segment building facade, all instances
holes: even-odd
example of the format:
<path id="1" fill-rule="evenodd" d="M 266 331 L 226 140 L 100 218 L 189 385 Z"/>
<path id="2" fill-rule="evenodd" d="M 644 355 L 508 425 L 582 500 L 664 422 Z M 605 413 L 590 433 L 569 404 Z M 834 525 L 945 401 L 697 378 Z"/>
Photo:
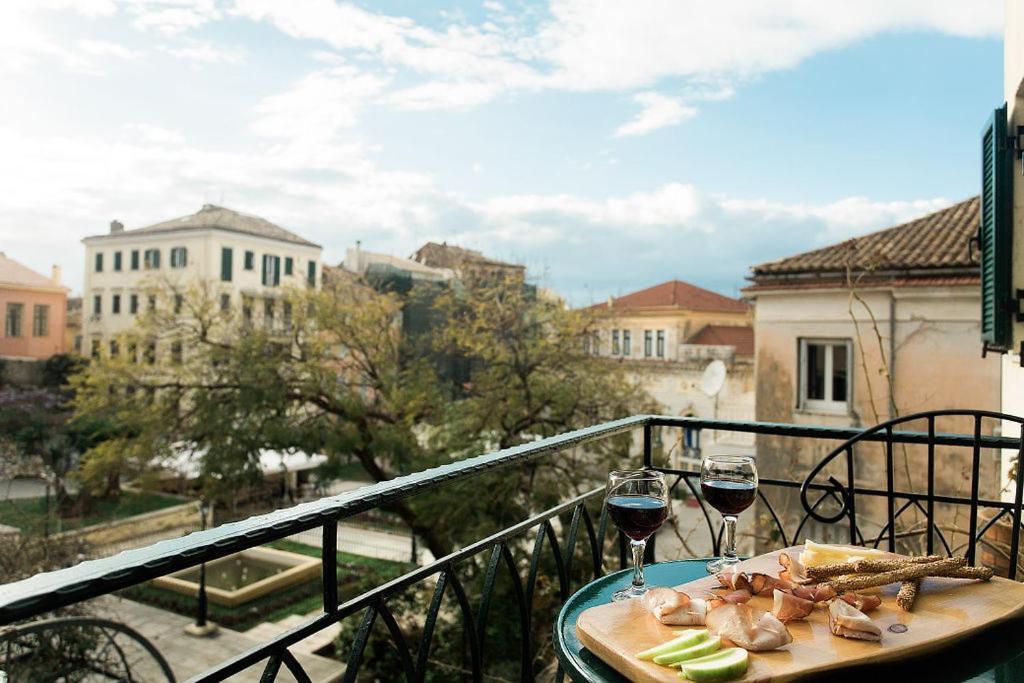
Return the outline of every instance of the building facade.
<path id="1" fill-rule="evenodd" d="M 905 414 L 951 408 L 997 410 L 1000 403 L 1000 362 L 993 354 L 983 359 L 978 342 L 980 331 L 980 275 L 969 242 L 976 232 L 979 201 L 976 197 L 913 221 L 831 246 L 754 267 L 745 295 L 753 302 L 757 383 L 756 416 L 759 421 L 865 428 Z M 757 451 L 762 475 L 798 480 L 837 444 L 807 439 L 759 437 Z M 944 492 L 960 491 L 969 479 L 969 453 L 951 453 L 942 457 L 936 485 Z M 902 491 L 923 486 L 924 454 L 908 448 L 897 454 L 896 487 Z M 886 464 L 880 448 L 864 445 L 858 453 L 857 484 L 885 486 Z M 992 459 L 984 459 L 982 490 L 997 490 L 998 472 Z M 972 431 L 970 421 L 954 424 L 952 420 L 938 427 L 942 431 Z M 780 506 L 791 514 L 803 514 L 796 501 Z M 870 527 L 872 510 L 859 510 L 858 519 Z M 821 533 L 848 533 L 839 527 L 817 530 Z M 885 514 L 874 509 L 876 523 Z M 818 533 L 811 523 L 808 534 Z"/>
<path id="2" fill-rule="evenodd" d="M 678 280 L 672 280 L 589 307 L 597 315 L 596 332 L 588 343 L 590 353 L 621 363 L 631 379 L 641 385 L 660 405 L 665 414 L 751 421 L 754 417 L 753 330 L 750 325 L 748 305 L 743 302 Z M 753 442 L 748 435 L 709 432 L 702 435 L 704 452 L 750 452 Z M 701 381 L 708 364 L 719 359 L 726 365 L 726 380 L 717 396 L 709 396 L 702 390 Z M 683 449 L 674 449 L 673 453 L 684 454 Z"/>
<path id="3" fill-rule="evenodd" d="M 65 336 L 65 321 L 68 289 L 61 284 L 59 267 L 54 266 L 50 277 L 36 272 L 0 252 L 0 310 L 4 317 L 4 329 L 0 341 L 0 359 L 42 360 L 67 351 Z"/>
<path id="4" fill-rule="evenodd" d="M 319 287 L 322 279 L 321 246 L 263 219 L 213 205 L 205 205 L 197 213 L 142 228 L 127 230 L 117 221 L 112 222 L 109 234 L 85 237 L 85 277 L 82 308 L 82 353 L 94 355 L 116 348 L 117 338 L 132 327 L 137 316 L 149 306 L 158 304 L 147 295 L 149 288 L 165 286 L 183 289 L 198 283 L 212 288 L 222 307 L 241 306 L 243 314 L 260 319 L 277 319 L 288 314 L 277 304 L 285 288 L 304 286 Z"/>

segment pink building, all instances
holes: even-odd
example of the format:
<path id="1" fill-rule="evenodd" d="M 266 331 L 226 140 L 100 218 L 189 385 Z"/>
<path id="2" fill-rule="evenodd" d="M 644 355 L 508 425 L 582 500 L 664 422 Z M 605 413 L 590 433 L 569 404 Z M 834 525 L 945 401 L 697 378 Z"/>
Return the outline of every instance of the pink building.
<path id="1" fill-rule="evenodd" d="M 51 277 L 46 277 L 7 257 L 4 253 L 0 251 L 0 313 L 4 321 L 3 333 L 0 337 L 0 358 L 23 359 L 44 359 L 66 351 L 65 328 L 68 289 L 60 284 L 60 270 L 54 265 Z"/>

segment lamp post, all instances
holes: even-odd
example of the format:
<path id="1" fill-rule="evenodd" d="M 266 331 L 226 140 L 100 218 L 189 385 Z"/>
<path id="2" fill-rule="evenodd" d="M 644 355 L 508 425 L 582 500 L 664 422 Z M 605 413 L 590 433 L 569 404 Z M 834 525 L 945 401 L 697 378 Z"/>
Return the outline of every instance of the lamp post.
<path id="1" fill-rule="evenodd" d="M 214 634 L 217 628 L 215 624 L 207 622 L 206 568 L 205 570 L 205 562 L 201 562 L 199 572 L 199 583 L 197 603 L 197 610 L 195 623 L 186 626 L 186 634 L 203 637 Z M 201 497 L 198 504 L 198 509 L 200 517 L 200 531 L 205 531 L 210 510 L 210 505 L 205 497 Z"/>

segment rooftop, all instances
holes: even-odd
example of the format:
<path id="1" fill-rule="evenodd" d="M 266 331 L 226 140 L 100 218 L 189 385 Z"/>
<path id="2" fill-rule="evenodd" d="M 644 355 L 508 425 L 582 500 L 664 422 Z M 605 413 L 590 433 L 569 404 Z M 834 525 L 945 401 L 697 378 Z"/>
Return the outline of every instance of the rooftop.
<path id="1" fill-rule="evenodd" d="M 978 273 L 977 261 L 972 261 L 968 242 L 976 234 L 979 214 L 980 198 L 974 197 L 914 220 L 825 247 L 753 266 L 751 278 L 757 284 L 780 276 L 807 275 L 845 275 L 848 268 L 855 273 L 929 270 L 960 271 L 960 275 Z"/>
<path id="2" fill-rule="evenodd" d="M 478 251 L 445 243 L 427 242 L 410 257 L 415 262 L 434 268 L 446 268 L 454 270 L 465 265 L 507 269 L 521 271 L 525 270 L 525 266 L 500 261 L 488 258 Z"/>
<path id="3" fill-rule="evenodd" d="M 196 230 L 217 229 L 271 239 L 305 246 L 318 247 L 321 246 L 304 238 L 261 217 L 243 213 L 211 204 L 205 204 L 198 212 L 145 227 L 128 230 L 115 230 L 112 224 L 111 233 L 104 235 L 92 236 L 85 239 L 94 239 L 125 235 L 144 235 Z"/>
<path id="4" fill-rule="evenodd" d="M 747 312 L 747 304 L 737 299 L 731 298 L 680 280 L 672 280 L 594 305 L 592 309 L 632 310 L 651 309 L 670 309 L 700 311 L 737 312 Z"/>
<path id="5" fill-rule="evenodd" d="M 8 286 L 67 290 L 59 282 L 35 271 L 8 257 L 4 252 L 0 252 L 0 286 Z"/>
<path id="6" fill-rule="evenodd" d="M 734 347 L 736 355 L 752 356 L 754 352 L 754 329 L 749 326 L 706 325 L 699 330 L 686 341 L 687 344 L 698 345 L 727 346 Z"/>

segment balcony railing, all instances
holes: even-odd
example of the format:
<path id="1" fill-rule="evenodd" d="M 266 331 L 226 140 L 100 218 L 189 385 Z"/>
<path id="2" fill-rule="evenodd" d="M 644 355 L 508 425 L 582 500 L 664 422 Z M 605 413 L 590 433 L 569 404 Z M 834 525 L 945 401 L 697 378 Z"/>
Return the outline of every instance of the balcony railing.
<path id="1" fill-rule="evenodd" d="M 626 565 L 625 542 L 609 525 L 601 501 L 604 487 L 595 479 L 595 487 L 345 601 L 338 601 L 337 522 L 359 513 L 504 468 L 516 467 L 627 432 L 636 432 L 637 455 L 645 466 L 666 472 L 675 498 L 692 497 L 702 509 L 707 539 L 717 553 L 721 534 L 720 523 L 699 498 L 699 471 L 671 466 L 678 450 L 670 442 L 688 429 L 754 434 L 759 466 L 764 473 L 758 495 L 758 517 L 766 520 L 755 549 L 792 545 L 812 528 L 848 542 L 897 548 L 914 541 L 924 550 L 963 554 L 973 561 L 978 546 L 992 526 L 1005 519 L 1012 520 L 1012 543 L 1002 550 L 1011 578 L 1017 571 L 1022 489 L 1019 476 L 1010 501 L 982 488 L 982 479 L 1000 465 L 1004 451 L 1020 458 L 1022 439 L 992 435 L 1020 418 L 975 411 L 946 411 L 900 419 L 869 430 L 642 415 L 618 420 L 412 474 L 338 495 L 36 576 L 0 587 L 0 626 L 43 616 L 48 612 L 302 532 L 318 529 L 322 536 L 322 614 L 220 664 L 195 680 L 220 680 L 265 661 L 264 680 L 273 680 L 283 665 L 299 681 L 310 680 L 289 647 L 328 626 L 360 614 L 359 626 L 345 653 L 345 681 L 356 681 L 373 626 L 379 621 L 389 634 L 406 680 L 423 681 L 431 664 L 429 653 L 443 604 L 461 620 L 465 652 L 461 678 L 483 680 L 492 637 L 486 628 L 495 611 L 495 584 L 503 574 L 515 604 L 499 605 L 518 621 L 518 674 L 521 680 L 533 680 L 538 659 L 533 633 L 539 594 L 549 585 L 554 598 L 544 603 L 548 611 L 585 583 L 603 574 L 608 564 Z M 433 580 L 432 598 L 424 610 L 415 650 L 388 602 L 410 587 Z M 944 492 L 936 479 L 953 464 L 962 462 L 966 495 Z M 900 449 L 922 476 L 926 491 L 899 487 Z M 807 467 L 805 476 L 784 476 L 786 454 L 816 451 L 829 451 L 822 457 L 794 461 L 796 467 Z M 965 529 L 947 524 L 952 510 L 969 510 Z M 960 433 L 937 430 L 944 420 L 971 427 Z M 917 525 L 898 526 L 908 512 L 919 517 Z M 872 449 L 878 449 L 880 467 L 868 467 Z M 988 519 L 979 524 L 979 511 L 992 511 Z"/>

